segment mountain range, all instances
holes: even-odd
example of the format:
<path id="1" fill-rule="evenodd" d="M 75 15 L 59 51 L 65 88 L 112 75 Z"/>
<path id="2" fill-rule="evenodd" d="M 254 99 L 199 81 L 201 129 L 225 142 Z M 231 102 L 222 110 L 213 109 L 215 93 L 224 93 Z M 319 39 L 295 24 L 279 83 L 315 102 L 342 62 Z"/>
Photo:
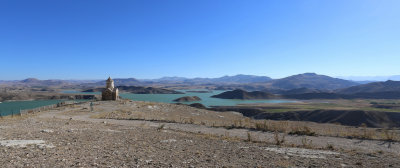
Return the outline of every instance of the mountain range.
<path id="1" fill-rule="evenodd" d="M 158 82 L 177 83 L 195 83 L 199 84 L 212 83 L 235 83 L 239 84 L 248 83 L 262 83 L 272 81 L 272 78 L 266 76 L 262 76 L 248 75 L 238 74 L 240 75 L 230 76 L 225 76 L 217 78 L 194 78 L 174 77 L 165 77 L 157 79 L 149 80 L 145 80 L 143 81 L 152 82 Z"/>
<path id="2" fill-rule="evenodd" d="M 377 82 L 360 85 L 338 90 L 335 92 L 342 94 L 348 94 L 363 93 L 367 93 L 386 92 L 400 92 L 400 81 L 393 81 L 389 80 L 385 82 Z"/>
<path id="3" fill-rule="evenodd" d="M 274 95 L 269 92 L 265 91 L 256 91 L 250 92 L 238 89 L 221 93 L 212 97 L 218 98 L 229 99 L 264 99 L 277 98 L 300 99 L 355 99 L 359 98 L 364 99 L 400 99 L 400 81 L 387 81 L 385 82 L 378 82 L 349 87 L 348 88 L 328 91 L 323 91 L 315 89 L 303 88 L 281 91 L 277 94 Z"/>
<path id="4" fill-rule="evenodd" d="M 288 90 L 290 89 L 307 88 L 312 89 L 333 90 L 341 88 L 344 88 L 352 86 L 359 85 L 358 83 L 351 81 L 335 78 L 323 75 L 319 75 L 314 73 L 305 73 L 303 74 L 295 75 L 280 79 L 279 79 L 272 81 L 272 87 L 275 88 Z"/>
<path id="5" fill-rule="evenodd" d="M 385 81 L 389 80 L 400 81 L 400 75 L 395 75 L 391 76 L 342 76 L 337 78 L 339 78 L 347 80 L 358 81 L 356 82 L 363 81 L 371 81 L 369 82 Z"/>
<path id="6" fill-rule="evenodd" d="M 157 79 L 145 80 L 130 78 L 118 78 L 114 79 L 116 86 L 141 86 L 167 88 L 183 88 L 189 86 L 193 88 L 200 87 L 211 89 L 227 89 L 232 90 L 237 89 L 241 89 L 249 91 L 264 91 L 281 94 L 298 94 L 305 93 L 334 92 L 342 94 L 350 93 L 352 92 L 348 90 L 367 90 L 364 88 L 376 88 L 383 87 L 376 83 L 368 83 L 364 85 L 360 83 L 348 80 L 341 79 L 313 73 L 305 73 L 278 79 L 273 79 L 265 76 L 245 75 L 225 76 L 217 78 L 194 78 L 172 77 L 165 77 Z M 67 86 L 74 86 L 74 88 L 83 88 L 88 89 L 97 87 L 101 87 L 105 85 L 105 80 L 40 80 L 33 78 L 28 78 L 28 79 L 16 81 L 2 81 L 0 85 L 19 86 L 44 86 L 48 87 Z"/>

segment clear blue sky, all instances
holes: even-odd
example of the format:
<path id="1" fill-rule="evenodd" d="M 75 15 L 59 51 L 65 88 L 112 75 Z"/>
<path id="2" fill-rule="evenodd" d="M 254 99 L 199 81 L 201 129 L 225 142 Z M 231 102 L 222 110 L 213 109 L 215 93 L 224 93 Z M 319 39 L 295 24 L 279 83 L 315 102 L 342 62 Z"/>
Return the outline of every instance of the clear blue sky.
<path id="1" fill-rule="evenodd" d="M 155 78 L 164 76 L 207 77 L 241 74 L 264 75 L 276 78 L 307 72 L 312 72 L 334 76 L 361 76 L 394 75 L 400 74 L 400 0 L 394 0 L 315 0 L 131 0 L 0 0 L 0 80 L 20 79 L 31 77 L 42 79 L 103 79 L 110 75 L 115 77 Z"/>

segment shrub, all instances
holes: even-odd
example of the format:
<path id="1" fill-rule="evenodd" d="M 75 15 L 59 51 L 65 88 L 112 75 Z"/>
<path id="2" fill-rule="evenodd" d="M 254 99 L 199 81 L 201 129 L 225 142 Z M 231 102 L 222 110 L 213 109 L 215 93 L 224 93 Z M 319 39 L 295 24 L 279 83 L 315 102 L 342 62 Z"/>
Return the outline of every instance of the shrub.
<path id="1" fill-rule="evenodd" d="M 157 128 L 157 131 L 160 131 L 164 129 L 165 125 L 166 124 L 162 124 L 158 126 L 160 127 Z"/>
<path id="2" fill-rule="evenodd" d="M 291 135 L 301 135 L 314 136 L 317 134 L 311 130 L 312 129 L 306 126 L 303 127 L 296 127 L 292 128 L 292 131 L 288 133 Z"/>
<path id="3" fill-rule="evenodd" d="M 284 133 L 280 139 L 278 131 L 275 131 L 274 136 L 275 144 L 278 145 L 282 145 L 285 141 L 285 135 Z"/>
<path id="4" fill-rule="evenodd" d="M 312 146 L 312 140 L 308 140 L 307 138 L 304 138 L 300 141 L 302 142 L 302 146 L 305 148 L 311 148 Z"/>
<path id="5" fill-rule="evenodd" d="M 252 142 L 253 141 L 252 137 L 250 133 L 251 132 L 247 132 L 247 140 L 245 141 Z"/>
<path id="6" fill-rule="evenodd" d="M 326 149 L 333 150 L 334 150 L 334 148 L 333 144 L 331 144 L 327 143 L 326 148 Z"/>

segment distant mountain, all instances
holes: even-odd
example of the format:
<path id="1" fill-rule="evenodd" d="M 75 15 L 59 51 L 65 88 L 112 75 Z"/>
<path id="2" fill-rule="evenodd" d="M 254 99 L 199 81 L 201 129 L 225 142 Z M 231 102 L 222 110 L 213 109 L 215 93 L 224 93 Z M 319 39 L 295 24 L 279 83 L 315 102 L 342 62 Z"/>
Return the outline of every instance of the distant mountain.
<path id="1" fill-rule="evenodd" d="M 22 83 L 38 83 L 41 81 L 35 78 L 28 78 L 24 80 L 19 81 Z"/>
<path id="2" fill-rule="evenodd" d="M 378 82 L 361 85 L 355 86 L 350 87 L 329 92 L 325 92 L 303 93 L 292 93 L 288 92 L 282 97 L 293 99 L 350 99 L 355 99 L 359 98 L 366 99 L 400 99 L 400 81 L 387 81 L 385 82 Z"/>
<path id="3" fill-rule="evenodd" d="M 324 91 L 322 91 L 317 89 L 303 88 L 298 88 L 289 90 L 281 91 L 280 90 L 279 94 L 291 95 L 292 94 L 298 94 L 313 93 L 320 93 Z"/>
<path id="4" fill-rule="evenodd" d="M 145 82 L 152 81 L 150 82 L 155 82 L 164 83 L 162 82 L 171 83 L 182 83 L 203 84 L 207 83 L 222 84 L 224 83 L 229 84 L 236 84 L 257 83 L 262 83 L 267 82 L 273 80 L 269 77 L 263 76 L 248 75 L 244 75 L 240 74 L 239 75 L 231 76 L 225 76 L 217 78 L 194 78 L 174 77 L 165 77 L 157 79 L 149 80 L 142 80 Z"/>
<path id="5" fill-rule="evenodd" d="M 9 81 L 3 82 L 6 84 L 15 86 L 19 86 L 36 87 L 40 87 L 57 86 L 61 86 L 70 85 L 71 83 L 67 81 L 61 80 L 41 80 L 34 78 L 28 78 L 23 80 L 17 81 Z"/>
<path id="6" fill-rule="evenodd" d="M 314 73 L 305 73 L 303 74 L 295 75 L 280 79 L 274 80 L 272 83 L 272 87 L 274 88 L 290 90 L 290 89 L 303 88 L 315 89 L 328 90 L 333 90 L 341 88 L 351 87 L 352 86 L 359 85 L 358 83 L 346 80 L 331 77 L 323 75 L 319 75 Z"/>
<path id="7" fill-rule="evenodd" d="M 385 81 L 389 80 L 400 81 L 400 75 L 394 75 L 392 76 L 341 76 L 337 78 L 339 78 L 347 80 L 358 81 L 377 81 L 375 82 L 381 81 Z"/>
<path id="8" fill-rule="evenodd" d="M 142 82 L 134 78 L 125 78 L 127 79 L 119 78 L 115 78 L 117 79 L 113 79 L 115 84 L 116 84 L 120 86 L 127 86 L 138 85 L 142 84 Z M 104 80 L 94 83 L 97 85 L 104 86 L 106 85 L 106 81 Z"/>
<path id="9" fill-rule="evenodd" d="M 360 84 L 366 84 L 371 83 L 378 82 L 380 81 L 372 81 L 369 80 L 365 81 L 352 81 Z"/>
<path id="10" fill-rule="evenodd" d="M 388 80 L 390 81 L 382 82 L 377 82 L 361 85 L 350 87 L 349 88 L 341 89 L 335 92 L 342 94 L 353 94 L 368 93 L 387 92 L 400 92 L 400 81 L 394 81 Z"/>
<path id="11" fill-rule="evenodd" d="M 214 82 L 219 83 L 261 83 L 268 82 L 272 80 L 270 77 L 262 76 L 249 75 L 245 75 L 239 74 L 241 75 L 230 76 L 226 76 L 218 78 L 210 79 Z"/>
<path id="12" fill-rule="evenodd" d="M 155 81 L 159 81 L 157 82 L 164 81 L 170 81 L 181 82 L 186 80 L 189 78 L 181 77 L 163 77 L 161 78 L 153 80 Z"/>
<path id="13" fill-rule="evenodd" d="M 127 92 L 135 94 L 185 94 L 182 92 L 180 92 L 173 90 L 158 88 L 150 87 L 132 86 L 117 86 L 120 92 Z M 88 89 L 81 91 L 84 92 L 101 92 L 105 89 L 103 87 L 99 87 L 101 88 Z"/>
<path id="14" fill-rule="evenodd" d="M 149 87 L 131 86 L 118 86 L 117 88 L 122 91 L 127 92 L 133 93 L 136 94 L 185 94 L 182 92 L 180 92 L 173 90 L 159 88 Z"/>
<path id="15" fill-rule="evenodd" d="M 236 90 L 224 92 L 220 94 L 212 96 L 212 97 L 216 98 L 227 99 L 265 99 L 276 98 L 276 96 L 272 94 L 265 92 L 257 91 L 249 92 L 242 90 L 238 89 Z"/>

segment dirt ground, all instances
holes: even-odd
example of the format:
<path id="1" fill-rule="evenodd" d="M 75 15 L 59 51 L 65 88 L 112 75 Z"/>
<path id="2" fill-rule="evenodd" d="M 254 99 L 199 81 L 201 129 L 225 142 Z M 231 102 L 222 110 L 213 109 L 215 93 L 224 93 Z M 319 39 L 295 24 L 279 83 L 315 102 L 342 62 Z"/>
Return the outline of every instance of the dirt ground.
<path id="1" fill-rule="evenodd" d="M 155 121 L 153 117 L 147 119 L 153 121 L 137 120 L 107 119 L 99 119 L 98 116 L 117 111 L 126 111 L 146 117 L 144 109 L 164 112 L 179 116 L 179 112 L 201 117 L 205 119 L 212 118 L 216 120 L 223 118 L 231 118 L 242 117 L 236 113 L 223 113 L 201 110 L 184 106 L 171 105 L 161 103 L 149 104 L 145 102 L 97 102 L 92 113 L 88 103 L 71 107 L 65 107 L 26 116 L 0 119 L 0 164 L 4 167 L 400 167 L 399 144 L 395 142 L 389 144 L 384 141 L 361 140 L 336 137 L 316 136 L 305 136 L 278 134 L 278 138 L 284 138 L 283 144 L 276 146 L 275 139 L 276 134 L 269 132 L 250 131 L 246 129 L 233 129 L 217 128 L 204 125 L 188 120 L 186 124 L 169 122 Z M 187 116 L 182 114 L 181 119 Z"/>

